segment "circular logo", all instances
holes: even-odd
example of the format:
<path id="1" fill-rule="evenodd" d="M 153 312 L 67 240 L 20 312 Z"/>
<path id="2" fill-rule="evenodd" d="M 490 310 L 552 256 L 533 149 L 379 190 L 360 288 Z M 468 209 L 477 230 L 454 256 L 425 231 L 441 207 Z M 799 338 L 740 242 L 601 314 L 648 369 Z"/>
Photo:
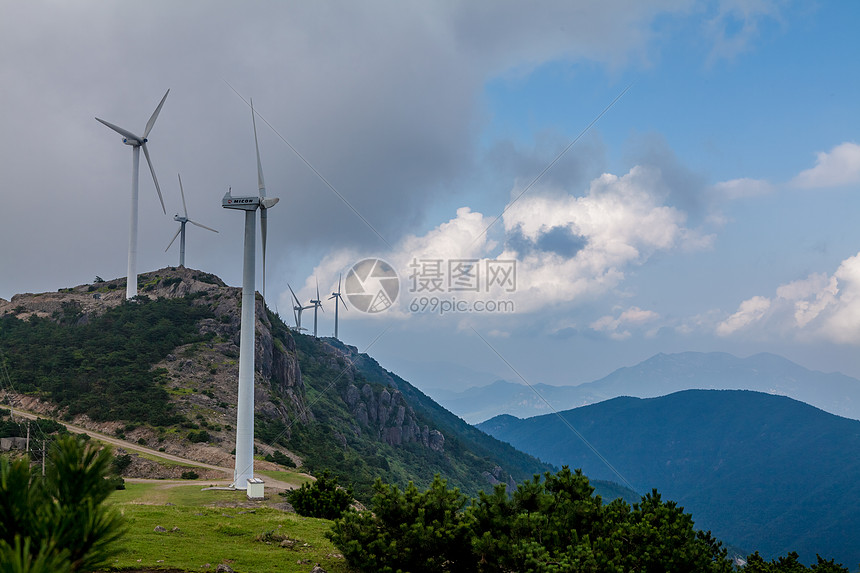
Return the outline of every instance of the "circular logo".
<path id="1" fill-rule="evenodd" d="M 345 282 L 345 293 L 351 304 L 360 311 L 368 313 L 377 313 L 387 310 L 395 301 L 399 293 L 400 285 L 400 279 L 392 266 L 383 260 L 374 258 L 368 258 L 355 263 L 347 274 Z"/>

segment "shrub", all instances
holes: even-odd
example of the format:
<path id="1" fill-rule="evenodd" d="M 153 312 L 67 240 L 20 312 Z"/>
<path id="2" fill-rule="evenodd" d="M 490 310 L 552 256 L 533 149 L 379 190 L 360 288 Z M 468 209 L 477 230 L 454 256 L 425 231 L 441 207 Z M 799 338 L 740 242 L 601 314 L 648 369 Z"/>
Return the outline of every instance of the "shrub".
<path id="1" fill-rule="evenodd" d="M 211 436 L 206 430 L 194 431 L 193 430 L 188 433 L 188 439 L 193 443 L 205 443 L 211 441 Z"/>
<path id="2" fill-rule="evenodd" d="M 182 472 L 181 477 L 182 479 L 193 480 L 197 479 L 199 478 L 199 474 L 192 470 L 190 470 Z"/>
<path id="3" fill-rule="evenodd" d="M 114 473 L 118 475 L 127 469 L 132 462 L 132 458 L 129 454 L 117 455 L 119 456 L 114 457 L 111 463 L 111 469 Z"/>
<path id="4" fill-rule="evenodd" d="M 272 454 L 268 454 L 265 456 L 265 460 L 271 462 L 279 464 L 283 466 L 295 468 L 296 465 L 291 458 L 279 450 L 275 450 Z"/>
<path id="5" fill-rule="evenodd" d="M 351 489 L 345 489 L 338 486 L 337 478 L 332 476 L 326 469 L 314 482 L 304 484 L 298 489 L 291 492 L 288 497 L 296 512 L 302 516 L 332 519 L 339 517 L 347 510 L 352 502 L 353 498 Z"/>

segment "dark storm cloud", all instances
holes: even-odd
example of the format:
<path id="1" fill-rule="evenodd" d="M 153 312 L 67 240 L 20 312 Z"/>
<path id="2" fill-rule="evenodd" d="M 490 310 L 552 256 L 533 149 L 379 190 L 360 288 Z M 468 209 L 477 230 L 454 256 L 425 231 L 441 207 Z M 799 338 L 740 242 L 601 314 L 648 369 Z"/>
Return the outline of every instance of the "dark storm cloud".
<path id="1" fill-rule="evenodd" d="M 517 187 L 523 187 L 544 171 L 547 166 L 571 143 L 556 132 L 541 132 L 536 138 L 535 145 L 530 149 L 523 149 L 510 140 L 501 141 L 495 144 L 487 154 L 486 161 L 497 174 L 517 181 Z M 605 148 L 597 135 L 590 133 L 569 150 L 564 156 L 540 177 L 539 183 L 541 187 L 547 187 L 576 192 L 587 188 L 589 182 L 605 170 Z"/>
<path id="2" fill-rule="evenodd" d="M 708 181 L 704 174 L 698 173 L 684 165 L 670 147 L 662 135 L 651 133 L 634 138 L 627 153 L 630 164 L 651 166 L 659 168 L 668 198 L 667 203 L 680 209 L 694 217 L 701 216 L 706 208 Z"/>
<path id="3" fill-rule="evenodd" d="M 0 295 L 56 288 L 125 273 L 131 153 L 116 134 L 94 120 L 95 115 L 133 131 L 141 130 L 167 87 L 172 89 L 150 137 L 150 149 L 169 213 L 164 217 L 144 164 L 140 181 L 139 269 L 153 269 L 176 263 L 176 254 L 163 252 L 176 227 L 171 215 L 181 209 L 175 175 L 181 171 L 191 215 L 222 232 L 215 237 L 188 237 L 188 265 L 217 273 L 233 285 L 240 281 L 241 221 L 220 209 L 220 198 L 230 185 L 236 194 L 256 194 L 256 168 L 249 110 L 223 80 L 249 99 L 280 136 L 262 122 L 257 124 L 268 193 L 283 200 L 270 214 L 270 272 L 276 275 L 298 261 L 346 245 L 384 249 L 376 231 L 392 243 L 412 229 L 428 207 L 450 200 L 476 165 L 476 148 L 485 117 L 481 97 L 486 80 L 510 73 L 524 75 L 547 60 L 589 58 L 623 65 L 630 53 L 641 53 L 654 16 L 664 10 L 679 10 L 679 2 L 616 1 L 579 6 L 564 2 L 544 2 L 539 8 L 514 2 L 431 3 L 411 6 L 395 3 L 156 1 L 141 3 L 71 3 L 38 1 L 7 4 L 0 22 L 0 77 L 4 89 L 0 123 L 5 127 L 0 146 L 4 195 L 21 194 L 28 199 L 0 213 L 0 243 L 19 247 L 5 252 L 0 260 Z M 344 199 L 339 198 L 280 138 L 287 139 Z M 41 231 L 34 232 L 33 214 L 37 212 Z M 370 230 L 354 211 L 358 211 L 375 230 Z"/>

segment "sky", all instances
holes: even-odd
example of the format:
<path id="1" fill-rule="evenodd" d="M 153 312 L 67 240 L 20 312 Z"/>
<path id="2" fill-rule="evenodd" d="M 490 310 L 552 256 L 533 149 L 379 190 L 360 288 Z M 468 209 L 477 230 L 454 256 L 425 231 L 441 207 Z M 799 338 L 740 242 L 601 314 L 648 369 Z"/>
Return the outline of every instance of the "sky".
<path id="1" fill-rule="evenodd" d="M 182 207 L 177 176 L 181 174 L 190 218 L 220 232 L 188 227 L 185 266 L 216 274 L 230 285 L 241 286 L 243 218 L 219 204 L 228 187 L 235 196 L 256 195 L 256 162 L 249 100 L 253 97 L 267 194 L 281 200 L 269 213 L 266 300 L 288 323 L 294 322 L 288 282 L 306 306 L 319 286 L 324 302 L 319 334 L 333 334 L 334 301 L 328 300 L 342 276 L 348 310 L 340 309 L 339 337 L 430 393 L 498 380 L 562 385 L 588 382 L 662 352 L 721 351 L 743 356 L 772 351 L 811 369 L 860 375 L 860 155 L 860 6 L 851 1 L 685 0 L 398 2 L 41 1 L 6 0 L 0 4 L 0 297 L 58 289 L 126 275 L 131 188 L 131 150 L 95 116 L 139 134 L 166 91 L 170 90 L 147 142 L 168 212 L 163 213 L 145 160 L 140 171 L 138 270 L 144 272 L 178 264 L 178 241 L 165 253 Z M 367 280 L 349 270 L 365 259 L 383 260 L 398 282 Z M 367 295 L 396 283 L 394 303 L 378 312 L 362 312 Z"/>

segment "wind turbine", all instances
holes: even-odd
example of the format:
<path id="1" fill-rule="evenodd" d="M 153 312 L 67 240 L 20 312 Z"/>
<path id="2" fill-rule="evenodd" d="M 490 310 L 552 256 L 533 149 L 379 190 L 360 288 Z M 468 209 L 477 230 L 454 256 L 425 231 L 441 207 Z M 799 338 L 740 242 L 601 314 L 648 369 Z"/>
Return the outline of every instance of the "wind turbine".
<path id="1" fill-rule="evenodd" d="M 185 233 L 186 223 L 191 223 L 199 227 L 218 233 L 218 231 L 194 221 L 188 218 L 187 208 L 181 180 L 181 176 L 178 175 L 184 213 L 183 217 L 178 214 L 174 215 L 174 220 L 180 223 L 180 227 L 165 250 L 167 252 L 177 237 L 181 235 L 180 242 L 180 260 L 179 267 L 185 267 Z"/>
<path id="2" fill-rule="evenodd" d="M 132 190 L 129 235 L 129 244 L 126 298 L 130 299 L 137 295 L 137 237 L 138 215 L 139 175 L 140 149 L 142 148 L 152 176 L 164 213 L 166 212 L 162 195 L 146 144 L 148 136 L 169 93 L 168 89 L 147 123 L 141 137 L 127 130 L 96 117 L 96 120 L 123 136 L 123 143 L 132 147 L 133 152 Z"/>
<path id="3" fill-rule="evenodd" d="M 240 197 L 233 197 L 230 188 L 222 199 L 222 208 L 245 210 L 243 281 L 242 294 L 239 369 L 234 480 L 233 485 L 234 489 L 247 490 L 249 480 L 253 479 L 254 421 L 254 344 L 255 330 L 256 210 L 261 209 L 261 222 L 265 221 L 266 210 L 274 206 L 280 200 L 276 198 L 266 198 L 255 124 L 255 113 L 251 102 L 258 172 L 258 196 Z M 267 232 L 266 224 L 261 224 L 263 261 L 265 266 L 265 251 Z"/>
<path id="4" fill-rule="evenodd" d="M 347 306 L 345 302 L 342 298 L 341 291 L 341 287 L 342 273 L 339 278 L 338 288 L 336 292 L 333 292 L 331 298 L 330 296 L 328 300 L 335 299 L 335 330 L 334 335 L 335 339 L 338 339 L 338 308 L 340 303 L 344 304 L 345 310 L 348 310 Z"/>
<path id="5" fill-rule="evenodd" d="M 295 305 L 293 307 L 296 324 L 296 328 L 297 332 L 301 332 L 303 329 L 301 325 L 301 321 L 302 311 L 308 309 L 313 308 L 313 306 L 302 306 L 299 300 L 290 285 L 288 283 L 288 287 L 295 301 Z"/>
<path id="6" fill-rule="evenodd" d="M 311 299 L 310 302 L 314 309 L 314 337 L 317 338 L 317 309 L 321 309 L 322 305 L 319 292 L 318 282 L 317 280 L 316 290 L 317 294 L 315 299 Z"/>

